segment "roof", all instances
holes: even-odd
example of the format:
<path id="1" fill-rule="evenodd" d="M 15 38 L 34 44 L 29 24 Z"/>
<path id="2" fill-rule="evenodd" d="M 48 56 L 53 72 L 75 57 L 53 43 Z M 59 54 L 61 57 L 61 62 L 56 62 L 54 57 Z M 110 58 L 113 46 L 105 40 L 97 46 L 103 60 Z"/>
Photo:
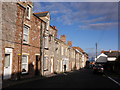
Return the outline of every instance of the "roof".
<path id="1" fill-rule="evenodd" d="M 74 49 L 78 49 L 79 51 L 83 53 L 84 51 L 82 48 L 78 47 L 73 47 Z"/>
<path id="2" fill-rule="evenodd" d="M 98 63 L 106 63 L 107 61 L 107 57 L 101 56 L 95 61 Z"/>
<path id="3" fill-rule="evenodd" d="M 116 57 L 120 56 L 120 51 L 104 51 L 100 52 L 103 53 L 109 57 Z"/>
<path id="4" fill-rule="evenodd" d="M 98 56 L 97 57 L 96 62 L 99 63 L 106 63 L 107 61 L 107 55 L 106 55 L 103 53 L 102 53 Z"/>
<path id="5" fill-rule="evenodd" d="M 34 14 L 39 17 L 43 17 L 48 16 L 46 15 L 50 12 L 48 11 L 44 11 L 46 12 L 42 12 L 34 13 Z"/>

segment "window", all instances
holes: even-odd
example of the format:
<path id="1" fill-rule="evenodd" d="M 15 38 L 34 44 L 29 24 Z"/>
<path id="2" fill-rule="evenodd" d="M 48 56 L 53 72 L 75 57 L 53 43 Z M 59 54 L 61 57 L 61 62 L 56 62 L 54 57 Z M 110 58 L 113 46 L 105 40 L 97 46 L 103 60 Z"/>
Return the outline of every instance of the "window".
<path id="1" fill-rule="evenodd" d="M 48 36 L 45 36 L 44 44 L 44 48 L 48 49 Z"/>
<path id="2" fill-rule="evenodd" d="M 23 33 L 23 43 L 28 43 L 29 41 L 29 27 L 25 25 L 24 24 Z"/>
<path id="3" fill-rule="evenodd" d="M 4 67 L 9 67 L 10 65 L 10 54 L 5 54 L 5 56 Z"/>
<path id="4" fill-rule="evenodd" d="M 21 63 L 22 74 L 29 72 L 28 71 L 28 55 L 23 55 L 22 58 L 22 65 Z"/>
<path id="5" fill-rule="evenodd" d="M 28 5 L 26 9 L 26 14 L 28 19 L 30 19 L 31 11 L 31 7 Z"/>
<path id="6" fill-rule="evenodd" d="M 49 69 L 47 68 L 48 64 L 47 65 L 48 59 L 47 57 L 44 57 L 44 70 L 45 70 Z"/>

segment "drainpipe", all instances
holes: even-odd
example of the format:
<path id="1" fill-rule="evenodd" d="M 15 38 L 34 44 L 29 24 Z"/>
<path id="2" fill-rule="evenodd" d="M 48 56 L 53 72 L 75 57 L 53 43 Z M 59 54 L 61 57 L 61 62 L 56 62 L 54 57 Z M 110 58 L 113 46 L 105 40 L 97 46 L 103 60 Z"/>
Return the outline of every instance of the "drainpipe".
<path id="1" fill-rule="evenodd" d="M 41 70 L 41 75 L 44 76 L 44 39 L 45 29 L 44 31 L 45 27 L 43 29 L 43 24 L 41 20 L 41 36 L 40 41 L 41 45 L 40 48 L 41 46 L 40 50 L 41 60 L 41 64 L 40 62 L 41 67 L 40 72 Z"/>
<path id="2" fill-rule="evenodd" d="M 19 53 L 20 58 L 18 58 L 18 79 L 21 79 L 21 68 L 22 56 L 22 50 L 23 46 L 22 48 L 23 44 L 23 31 L 24 23 L 25 11 L 25 7 L 24 9 L 22 19 L 22 27 L 21 25 L 22 28 L 21 33 L 22 31 L 21 36 L 21 42 L 20 55 Z"/>

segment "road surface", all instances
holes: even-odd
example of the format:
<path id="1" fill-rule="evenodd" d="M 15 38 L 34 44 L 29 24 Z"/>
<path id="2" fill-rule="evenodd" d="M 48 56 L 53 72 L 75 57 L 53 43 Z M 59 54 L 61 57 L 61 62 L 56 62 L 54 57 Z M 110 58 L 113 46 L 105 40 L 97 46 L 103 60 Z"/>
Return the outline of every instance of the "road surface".
<path id="1" fill-rule="evenodd" d="M 81 70 L 68 73 L 66 73 L 55 76 L 47 78 L 45 78 L 37 80 L 32 81 L 25 83 L 20 84 L 9 87 L 10 88 L 120 88 L 120 86 L 107 77 L 107 76 L 99 74 L 95 74 L 91 71 L 93 70 L 87 69 L 81 69 Z"/>

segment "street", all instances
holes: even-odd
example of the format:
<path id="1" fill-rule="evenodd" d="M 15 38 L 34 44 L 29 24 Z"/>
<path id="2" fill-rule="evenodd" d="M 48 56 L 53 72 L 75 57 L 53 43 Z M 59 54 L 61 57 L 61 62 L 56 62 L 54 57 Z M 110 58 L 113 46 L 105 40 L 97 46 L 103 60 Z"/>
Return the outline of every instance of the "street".
<path id="1" fill-rule="evenodd" d="M 88 69 L 82 69 L 78 71 L 69 72 L 71 73 L 66 73 L 62 74 L 47 78 L 43 78 L 43 79 L 36 80 L 29 82 L 16 85 L 9 87 L 7 88 L 120 88 L 120 86 L 118 85 L 107 77 L 107 76 L 99 74 L 93 74 L 92 70 Z"/>

